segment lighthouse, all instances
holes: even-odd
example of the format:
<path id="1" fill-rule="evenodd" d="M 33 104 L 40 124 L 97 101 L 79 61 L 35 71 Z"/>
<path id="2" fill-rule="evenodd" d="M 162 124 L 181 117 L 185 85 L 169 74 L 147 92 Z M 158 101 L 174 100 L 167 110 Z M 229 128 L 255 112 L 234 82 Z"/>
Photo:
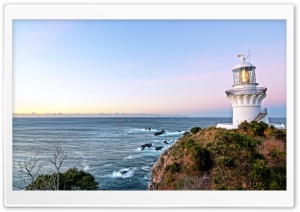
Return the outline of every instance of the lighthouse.
<path id="1" fill-rule="evenodd" d="M 256 67 L 248 61 L 247 63 L 244 55 L 237 55 L 240 59 L 240 63 L 235 66 L 232 71 L 233 75 L 233 82 L 232 89 L 225 91 L 228 99 L 232 103 L 233 113 L 232 124 L 225 124 L 219 123 L 216 127 L 231 129 L 237 128 L 239 124 L 245 121 L 249 122 L 254 121 L 262 121 L 268 123 L 268 114 L 266 108 L 261 108 L 261 104 L 266 95 L 267 88 L 263 87 L 258 87 L 258 83 L 256 81 L 256 72 L 255 74 Z"/>

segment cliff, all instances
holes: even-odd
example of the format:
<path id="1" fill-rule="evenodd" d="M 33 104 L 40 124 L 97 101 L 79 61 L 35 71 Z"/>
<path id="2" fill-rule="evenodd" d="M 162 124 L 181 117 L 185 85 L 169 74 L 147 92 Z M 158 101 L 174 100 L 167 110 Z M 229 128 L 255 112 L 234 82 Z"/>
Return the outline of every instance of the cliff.
<path id="1" fill-rule="evenodd" d="M 152 169 L 152 180 L 149 185 L 150 190 L 286 190 L 286 131 L 278 130 L 265 124 L 256 122 L 251 124 L 247 123 L 242 124 L 238 130 L 229 130 L 212 127 L 204 129 L 196 128 L 191 129 L 191 133 L 186 133 L 171 147 L 162 153 L 155 164 Z"/>

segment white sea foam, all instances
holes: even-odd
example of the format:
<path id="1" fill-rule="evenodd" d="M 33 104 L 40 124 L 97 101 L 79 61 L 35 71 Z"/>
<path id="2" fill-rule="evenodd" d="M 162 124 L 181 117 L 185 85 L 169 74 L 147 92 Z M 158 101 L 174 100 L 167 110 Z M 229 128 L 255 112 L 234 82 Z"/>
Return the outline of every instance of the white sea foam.
<path id="1" fill-rule="evenodd" d="M 148 171 L 152 170 L 151 169 L 151 167 L 147 166 L 142 166 L 142 169 Z"/>
<path id="2" fill-rule="evenodd" d="M 181 132 L 176 131 L 170 132 L 171 131 L 167 131 L 163 134 L 159 136 L 165 136 L 176 135 L 180 135 L 184 133 L 186 131 L 179 131 Z"/>
<path id="3" fill-rule="evenodd" d="M 149 174 L 144 175 L 143 179 L 148 181 L 148 180 L 152 178 L 151 176 L 151 172 L 147 173 Z"/>
<path id="4" fill-rule="evenodd" d="M 142 152 L 150 152 L 154 151 L 154 148 L 152 147 L 148 148 L 144 148 L 142 151 L 140 147 L 136 150 Z"/>
<path id="5" fill-rule="evenodd" d="M 139 155 L 131 155 L 127 156 L 124 160 L 131 159 L 133 159 L 141 157 L 140 153 Z"/>
<path id="6" fill-rule="evenodd" d="M 90 169 L 90 166 L 88 165 L 84 165 L 84 166 L 83 170 L 86 171 Z"/>
<path id="7" fill-rule="evenodd" d="M 146 128 L 141 128 L 143 129 L 139 128 L 135 128 L 128 131 L 130 133 L 145 132 L 157 132 L 161 130 L 155 129 L 150 128 L 150 130 Z"/>
<path id="8" fill-rule="evenodd" d="M 78 155 L 80 157 L 84 157 L 84 153 L 81 151 L 72 151 L 73 155 Z"/>
<path id="9" fill-rule="evenodd" d="M 129 178 L 133 176 L 134 174 L 134 170 L 132 169 L 126 168 L 122 168 L 124 169 L 120 169 L 119 171 L 113 171 L 112 175 L 109 177 L 116 178 Z M 125 172 L 123 175 L 122 172 Z"/>

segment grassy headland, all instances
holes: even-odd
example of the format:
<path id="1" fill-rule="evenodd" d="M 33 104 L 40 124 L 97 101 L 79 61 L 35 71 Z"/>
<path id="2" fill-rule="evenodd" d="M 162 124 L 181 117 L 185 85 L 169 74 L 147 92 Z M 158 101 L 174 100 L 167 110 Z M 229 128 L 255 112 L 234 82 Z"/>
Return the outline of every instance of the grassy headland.
<path id="1" fill-rule="evenodd" d="M 162 153 L 157 162 L 152 169 L 152 181 L 148 187 L 152 190 L 286 190 L 286 130 L 278 130 L 262 122 L 254 122 L 250 123 L 244 122 L 235 130 L 229 130 L 213 127 L 203 129 L 196 127 L 190 130 L 190 133 L 186 133 L 171 147 Z"/>

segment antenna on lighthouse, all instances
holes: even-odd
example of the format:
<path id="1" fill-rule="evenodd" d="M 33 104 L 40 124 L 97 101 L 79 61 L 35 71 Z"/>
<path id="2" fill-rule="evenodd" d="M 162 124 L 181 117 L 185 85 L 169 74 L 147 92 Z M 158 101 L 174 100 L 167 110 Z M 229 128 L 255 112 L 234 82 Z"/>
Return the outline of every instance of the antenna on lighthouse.
<path id="1" fill-rule="evenodd" d="M 246 59 L 246 61 L 249 57 L 249 64 L 250 62 L 250 49 L 248 49 L 248 55 Z"/>
<path id="2" fill-rule="evenodd" d="M 249 62 L 250 64 L 250 49 L 248 49 L 248 52 Z"/>

